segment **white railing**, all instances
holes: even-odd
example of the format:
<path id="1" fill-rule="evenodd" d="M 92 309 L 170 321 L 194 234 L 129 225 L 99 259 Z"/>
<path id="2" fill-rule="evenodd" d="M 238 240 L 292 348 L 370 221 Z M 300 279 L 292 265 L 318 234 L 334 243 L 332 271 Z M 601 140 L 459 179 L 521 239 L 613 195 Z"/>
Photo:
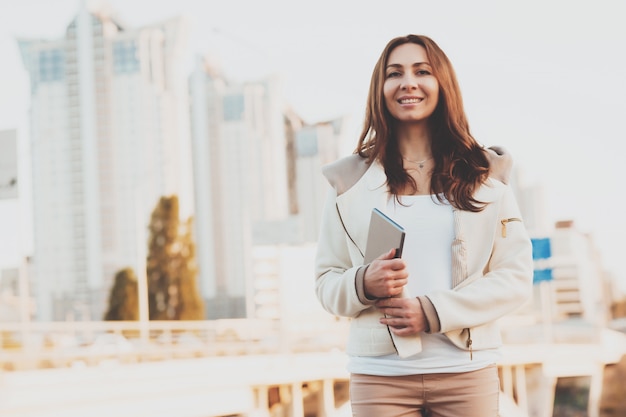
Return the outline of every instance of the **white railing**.
<path id="1" fill-rule="evenodd" d="M 151 321 L 147 322 L 125 321 L 55 322 L 0 323 L 0 370 L 52 368 L 75 366 L 79 364 L 93 365 L 108 360 L 127 362 L 142 362 L 186 357 L 227 356 L 267 353 L 323 352 L 342 348 L 347 331 L 347 321 L 300 322 L 297 326 L 287 326 L 277 320 L 243 319 L 224 319 L 205 321 Z"/>

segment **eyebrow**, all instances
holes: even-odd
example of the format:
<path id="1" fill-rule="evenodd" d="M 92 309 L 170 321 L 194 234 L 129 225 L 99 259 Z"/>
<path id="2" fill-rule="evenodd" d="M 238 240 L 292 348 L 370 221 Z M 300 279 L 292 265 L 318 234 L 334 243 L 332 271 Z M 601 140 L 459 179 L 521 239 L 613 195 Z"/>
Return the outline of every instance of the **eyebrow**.
<path id="1" fill-rule="evenodd" d="M 418 67 L 424 65 L 431 66 L 431 64 L 427 62 L 417 62 L 410 65 L 413 67 Z M 404 66 L 400 64 L 388 64 L 386 68 L 386 69 L 393 68 L 401 68 Z"/>

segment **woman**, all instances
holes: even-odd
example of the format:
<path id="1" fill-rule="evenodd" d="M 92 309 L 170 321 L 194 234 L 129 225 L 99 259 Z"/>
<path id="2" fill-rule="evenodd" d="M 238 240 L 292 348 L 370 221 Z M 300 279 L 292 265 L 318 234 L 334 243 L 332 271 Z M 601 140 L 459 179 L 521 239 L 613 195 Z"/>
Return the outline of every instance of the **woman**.
<path id="1" fill-rule="evenodd" d="M 496 320 L 527 302 L 532 290 L 532 247 L 510 187 L 505 184 L 511 165 L 511 159 L 491 149 L 484 149 L 470 134 L 455 73 L 445 53 L 428 36 L 410 35 L 390 40 L 373 70 L 364 125 L 355 153 L 323 168 L 332 188 L 324 210 L 316 260 L 316 293 L 323 307 L 334 315 L 352 318 L 347 345 L 352 411 L 356 417 L 437 416 L 489 417 L 498 415 L 499 383 L 496 364 L 501 339 Z M 402 258 L 396 258 L 394 248 L 363 266 L 371 209 L 378 208 L 406 229 Z"/>

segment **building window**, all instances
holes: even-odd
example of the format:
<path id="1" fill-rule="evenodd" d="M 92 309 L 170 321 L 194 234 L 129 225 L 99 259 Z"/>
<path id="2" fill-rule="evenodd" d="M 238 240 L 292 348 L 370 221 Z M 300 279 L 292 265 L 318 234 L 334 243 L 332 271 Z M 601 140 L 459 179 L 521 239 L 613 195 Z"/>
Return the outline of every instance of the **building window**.
<path id="1" fill-rule="evenodd" d="M 244 97 L 240 93 L 235 95 L 230 95 L 224 96 L 223 101 L 223 107 L 224 121 L 239 121 L 243 119 L 244 107 Z"/>
<path id="2" fill-rule="evenodd" d="M 139 60 L 137 54 L 137 46 L 135 41 L 119 41 L 113 43 L 113 51 L 114 73 L 121 74 L 138 72 L 140 67 Z"/>
<path id="3" fill-rule="evenodd" d="M 317 155 L 318 151 L 317 142 L 317 134 L 315 130 L 306 130 L 306 129 L 297 133 L 296 141 L 296 145 L 297 155 L 300 157 L 309 157 Z"/>
<path id="4" fill-rule="evenodd" d="M 50 82 L 63 80 L 64 76 L 64 55 L 62 50 L 58 49 L 54 49 L 52 50 L 44 50 L 39 52 L 39 77 L 41 82 Z"/>

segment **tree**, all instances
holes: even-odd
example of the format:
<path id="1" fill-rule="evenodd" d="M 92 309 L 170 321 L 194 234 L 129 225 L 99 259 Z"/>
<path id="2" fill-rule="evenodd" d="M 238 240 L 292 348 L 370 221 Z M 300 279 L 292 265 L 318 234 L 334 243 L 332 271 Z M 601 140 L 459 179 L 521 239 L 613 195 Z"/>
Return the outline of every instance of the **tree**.
<path id="1" fill-rule="evenodd" d="M 182 228 L 182 233 L 180 237 L 179 268 L 179 298 L 181 307 L 180 312 L 179 319 L 184 320 L 192 320 L 203 319 L 205 314 L 203 301 L 200 295 L 197 283 L 198 271 L 196 259 L 196 253 L 195 244 L 193 240 L 193 219 L 190 217 L 184 224 Z"/>
<path id="2" fill-rule="evenodd" d="M 192 238 L 192 218 L 181 224 L 179 217 L 179 206 L 177 196 L 162 197 L 153 211 L 149 228 L 150 232 L 147 264 L 149 316 L 151 320 L 198 320 L 204 318 L 204 307 L 198 291 L 197 280 L 198 273 L 195 258 L 195 245 Z"/>
<path id="3" fill-rule="evenodd" d="M 137 278 L 134 272 L 131 268 L 125 268 L 118 271 L 115 276 L 114 284 L 110 291 L 108 311 L 104 314 L 104 320 L 138 320 L 139 316 L 138 299 L 138 287 Z"/>

